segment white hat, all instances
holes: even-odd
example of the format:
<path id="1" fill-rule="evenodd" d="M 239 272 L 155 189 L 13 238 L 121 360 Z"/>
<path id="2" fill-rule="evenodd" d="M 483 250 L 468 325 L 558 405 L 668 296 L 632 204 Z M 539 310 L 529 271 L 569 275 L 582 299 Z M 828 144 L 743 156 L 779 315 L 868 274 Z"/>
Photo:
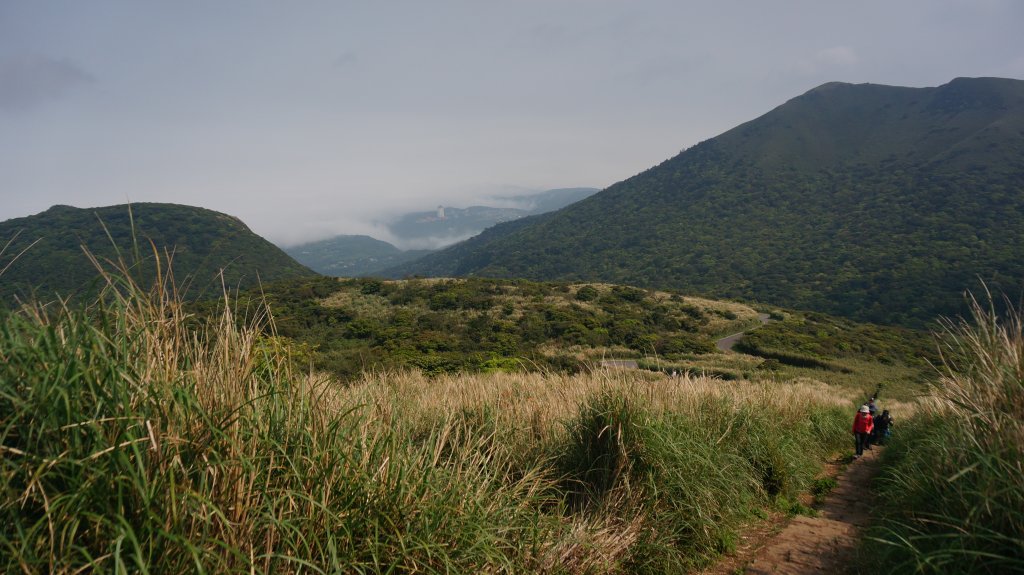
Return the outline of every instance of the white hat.
<path id="1" fill-rule="evenodd" d="M 859 412 L 864 413 L 869 413 L 870 411 L 869 407 L 866 405 L 862 405 L 859 410 Z"/>

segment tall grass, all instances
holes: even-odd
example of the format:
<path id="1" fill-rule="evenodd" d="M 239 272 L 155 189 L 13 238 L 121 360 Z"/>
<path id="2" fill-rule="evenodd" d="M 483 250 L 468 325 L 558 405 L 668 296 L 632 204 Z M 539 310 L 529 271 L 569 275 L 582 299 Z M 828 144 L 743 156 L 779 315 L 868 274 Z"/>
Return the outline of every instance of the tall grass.
<path id="1" fill-rule="evenodd" d="M 701 564 L 731 547 L 738 524 L 761 508 L 786 504 L 808 486 L 824 454 L 846 443 L 847 408 L 822 386 L 784 386 L 692 378 L 670 381 L 647 374 L 616 371 L 573 376 L 510 374 L 427 378 L 415 373 L 375 373 L 348 387 L 295 369 L 286 340 L 274 337 L 268 310 L 249 310 L 250 321 L 239 322 L 230 304 L 222 317 L 201 323 L 184 312 L 165 283 L 148 293 L 121 276 L 108 275 L 109 289 L 92 307 L 34 306 L 3 314 L 0 332 L 0 571 L 33 573 L 128 572 L 423 573 L 592 573 L 677 571 Z"/>
<path id="2" fill-rule="evenodd" d="M 1002 315 L 973 301 L 971 321 L 947 322 L 944 341 L 944 369 L 936 391 L 936 401 L 925 408 L 909 425 L 901 426 L 886 459 L 890 461 L 881 483 L 886 512 L 873 535 L 872 553 L 889 573 L 997 573 L 1024 572 L 1024 336 L 1022 332 L 1022 310 L 1012 308 Z"/>

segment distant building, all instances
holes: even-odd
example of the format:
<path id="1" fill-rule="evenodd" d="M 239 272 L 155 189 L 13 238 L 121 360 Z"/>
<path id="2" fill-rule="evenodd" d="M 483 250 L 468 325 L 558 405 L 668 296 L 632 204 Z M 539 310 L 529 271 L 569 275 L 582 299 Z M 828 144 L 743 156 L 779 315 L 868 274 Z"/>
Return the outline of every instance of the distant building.
<path id="1" fill-rule="evenodd" d="M 446 219 L 445 214 L 444 207 L 440 205 L 437 208 L 437 218 L 442 220 Z"/>

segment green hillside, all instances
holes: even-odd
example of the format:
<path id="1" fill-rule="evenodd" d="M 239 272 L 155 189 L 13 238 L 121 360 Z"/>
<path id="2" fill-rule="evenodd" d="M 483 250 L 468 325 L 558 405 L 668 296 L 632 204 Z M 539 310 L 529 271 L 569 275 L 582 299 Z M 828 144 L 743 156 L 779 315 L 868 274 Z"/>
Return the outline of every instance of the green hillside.
<path id="1" fill-rule="evenodd" d="M 690 297 L 677 293 L 608 284 L 540 282 L 478 278 L 383 281 L 376 279 L 339 279 L 323 277 L 276 283 L 240 299 L 240 309 L 259 309 L 265 300 L 274 314 L 274 335 L 296 343 L 303 356 L 302 364 L 351 380 L 366 371 L 415 369 L 429 374 L 502 371 L 576 372 L 593 368 L 610 359 L 635 361 L 641 369 L 715 376 L 729 381 L 763 377 L 806 378 L 867 392 L 880 382 L 888 381 L 887 397 L 904 396 L 920 391 L 919 384 L 933 374 L 929 362 L 938 362 L 933 340 L 924 332 L 852 322 L 822 314 L 772 310 L 773 321 L 763 325 L 758 310 L 740 303 Z M 749 329 L 755 330 L 742 341 L 744 353 L 726 353 L 716 348 L 715 340 Z M 208 317 L 223 304 L 218 300 L 196 305 L 197 317 Z"/>
<path id="2" fill-rule="evenodd" d="M 816 310 L 878 323 L 920 325 L 938 315 L 960 313 L 963 289 L 979 287 L 979 279 L 1016 297 L 1024 281 L 1024 81 L 990 78 L 958 79 L 937 88 L 909 88 L 828 83 L 788 102 L 774 110 L 561 211 L 525 222 L 502 227 L 388 273 L 395 275 L 475 275 L 575 281 L 608 281 Z"/>
<path id="3" fill-rule="evenodd" d="M 189 297 L 217 294 L 221 291 L 220 271 L 227 287 L 249 287 L 265 282 L 315 275 L 276 247 L 253 232 L 237 218 L 202 208 L 160 203 L 140 203 L 87 209 L 59 205 L 37 215 L 0 222 L 0 240 L 10 243 L 0 258 L 0 269 L 7 268 L 0 278 L 0 295 L 5 305 L 10 305 L 16 296 L 23 298 L 33 293 L 45 300 L 57 294 L 68 296 L 89 290 L 97 277 L 97 271 L 84 252 L 83 247 L 101 259 L 117 260 L 119 252 L 125 262 L 135 265 L 134 272 L 144 283 L 154 275 L 153 246 L 162 254 L 173 253 L 173 271 L 180 287 L 186 287 Z"/>

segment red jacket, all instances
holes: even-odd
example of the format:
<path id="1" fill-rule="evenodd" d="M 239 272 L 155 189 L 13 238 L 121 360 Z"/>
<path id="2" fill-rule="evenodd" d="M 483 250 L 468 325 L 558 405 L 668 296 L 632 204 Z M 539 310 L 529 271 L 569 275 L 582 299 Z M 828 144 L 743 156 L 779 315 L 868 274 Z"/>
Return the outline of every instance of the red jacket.
<path id="1" fill-rule="evenodd" d="M 852 429 L 853 433 L 871 433 L 874 426 L 872 417 L 866 413 L 857 412 L 854 420 Z"/>

